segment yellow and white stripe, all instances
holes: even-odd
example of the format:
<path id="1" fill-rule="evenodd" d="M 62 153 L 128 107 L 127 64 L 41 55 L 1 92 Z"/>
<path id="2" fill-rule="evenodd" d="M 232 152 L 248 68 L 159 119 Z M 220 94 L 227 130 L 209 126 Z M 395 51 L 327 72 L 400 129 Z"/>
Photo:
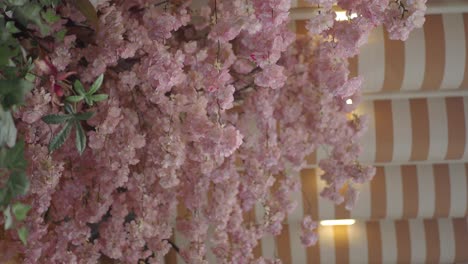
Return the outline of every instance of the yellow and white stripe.
<path id="1" fill-rule="evenodd" d="M 398 164 L 410 162 L 437 162 L 467 160 L 468 156 L 466 118 L 468 114 L 467 108 L 468 102 L 468 97 L 451 97 L 445 98 L 385 100 L 367 101 L 361 104 L 359 112 L 369 115 L 370 121 L 369 130 L 362 140 L 364 152 L 360 159 L 365 162 L 386 163 L 394 163 Z"/>
<path id="2" fill-rule="evenodd" d="M 360 157 L 361 162 L 379 165 L 390 164 L 419 164 L 463 162 L 468 160 L 468 125 L 466 121 L 468 117 L 468 97 L 447 97 L 443 98 L 427 98 L 363 101 L 355 113 L 368 115 L 370 121 L 368 130 L 361 140 L 363 151 Z M 319 148 L 316 153 L 311 154 L 307 159 L 309 166 L 314 167 L 320 159 L 324 157 L 324 151 Z"/>
<path id="3" fill-rule="evenodd" d="M 296 236 L 300 229 L 300 225 L 284 225 L 282 234 L 275 239 L 274 247 L 271 251 L 277 252 L 276 257 L 278 257 L 286 264 L 325 263 L 337 263 L 341 264 L 352 263 L 451 263 L 468 261 L 468 252 L 465 247 L 468 243 L 468 224 L 466 219 L 457 218 L 455 219 L 432 219 L 428 220 L 418 219 L 391 221 L 393 220 L 373 221 L 357 221 L 353 226 L 320 226 L 318 230 L 320 238 L 316 246 L 307 248 L 291 243 L 292 236 Z"/>
<path id="4" fill-rule="evenodd" d="M 350 218 L 366 220 L 392 219 L 429 218 L 458 218 L 468 216 L 468 164 L 458 163 L 451 164 L 439 164 L 409 165 L 397 166 L 393 165 L 376 167 L 377 173 L 371 182 L 362 186 L 359 201 L 354 209 L 350 212 L 344 209 L 343 205 L 336 206 L 331 202 L 320 197 L 319 193 L 323 187 L 324 183 L 320 178 L 318 169 L 306 169 L 301 172 L 302 198 L 300 213 L 292 214 L 289 218 L 289 224 L 298 223 L 302 217 L 302 213 L 311 215 L 313 219 L 319 220 L 332 219 L 345 219 Z"/>
<path id="5" fill-rule="evenodd" d="M 409 38 L 406 42 L 390 40 L 385 30 L 381 27 L 376 28 L 371 34 L 368 43 L 361 48 L 361 52 L 358 58 L 358 73 L 365 77 L 363 88 L 363 93 L 390 92 L 402 92 L 417 91 L 424 92 L 468 89 L 468 71 L 467 67 L 468 55 L 467 49 L 468 29 L 468 14 L 436 14 L 426 16 L 426 23 L 422 29 L 417 29 L 411 33 Z M 293 27 L 298 34 L 306 34 L 305 20 L 296 20 Z"/>
<path id="6" fill-rule="evenodd" d="M 302 192 L 292 195 L 300 201 L 298 210 L 290 215 L 281 235 L 275 238 L 269 237 L 262 240 L 254 255 L 269 257 L 279 257 L 285 263 L 362 263 L 373 262 L 397 263 L 405 262 L 409 263 L 467 261 L 468 257 L 466 250 L 461 250 L 468 239 L 466 220 L 459 220 L 468 215 L 468 164 L 437 164 L 433 165 L 413 165 L 377 167 L 377 173 L 373 181 L 364 188 L 357 207 L 351 214 L 341 206 L 336 206 L 318 196 L 323 184 L 319 176 L 318 169 L 305 169 L 300 173 Z M 320 238 L 318 245 L 307 249 L 302 248 L 299 241 L 301 217 L 305 214 L 309 214 L 316 220 L 347 218 L 357 219 L 357 224 L 347 227 L 319 227 Z M 182 259 L 172 252 L 165 258 L 167 263 L 183 263 Z M 260 220 L 263 215 L 261 207 L 257 207 L 252 216 Z M 182 246 L 185 242 L 176 233 L 175 242 Z M 425 218 L 445 218 L 443 219 L 421 220 Z M 444 219 L 448 217 L 456 220 Z"/>

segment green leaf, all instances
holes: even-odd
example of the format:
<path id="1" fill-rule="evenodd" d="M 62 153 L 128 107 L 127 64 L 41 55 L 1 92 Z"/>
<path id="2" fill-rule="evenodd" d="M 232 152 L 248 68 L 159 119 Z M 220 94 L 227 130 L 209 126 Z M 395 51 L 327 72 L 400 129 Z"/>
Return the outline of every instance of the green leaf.
<path id="1" fill-rule="evenodd" d="M 77 122 L 76 127 L 76 147 L 80 154 L 81 155 L 84 151 L 86 147 L 86 136 L 85 132 L 83 128 L 79 122 Z"/>
<path id="2" fill-rule="evenodd" d="M 10 209 L 10 206 L 8 206 L 3 212 L 5 221 L 4 225 L 4 229 L 6 230 L 10 229 L 13 225 L 13 220 Z"/>
<path id="3" fill-rule="evenodd" d="M 15 144 L 17 136 L 17 130 L 14 123 L 13 118 L 10 112 L 8 111 L 3 111 L 3 109 L 0 104 L 0 147 L 5 145 L 9 147 L 13 147 Z"/>
<path id="4" fill-rule="evenodd" d="M 92 96 L 91 97 L 92 101 L 97 102 L 103 101 L 107 99 L 108 99 L 109 96 L 106 94 L 97 94 Z"/>
<path id="5" fill-rule="evenodd" d="M 0 167 L 2 168 L 6 168 L 10 170 L 25 170 L 27 166 L 27 162 L 25 158 L 24 157 L 24 141 L 21 140 L 17 142 L 13 148 L 2 148 L 0 151 Z"/>
<path id="6" fill-rule="evenodd" d="M 84 121 L 90 119 L 94 114 L 94 112 L 82 112 L 84 113 L 80 113 L 74 114 L 74 118 L 77 120 Z"/>
<path id="7" fill-rule="evenodd" d="M 12 195 L 11 191 L 7 188 L 2 188 L 4 189 L 0 189 L 0 206 L 4 207 L 9 205 L 11 200 L 12 200 Z"/>
<path id="8" fill-rule="evenodd" d="M 16 33 L 20 32 L 20 31 L 15 25 L 13 21 L 7 21 L 5 25 L 5 29 L 9 30 L 7 31 L 13 34 Z"/>
<path id="9" fill-rule="evenodd" d="M 99 90 L 102 85 L 104 76 L 103 75 L 102 73 L 95 81 L 90 88 L 90 89 L 87 94 L 91 95 L 95 93 L 98 89 Z"/>
<path id="10" fill-rule="evenodd" d="M 82 83 L 78 80 L 77 79 L 74 83 L 74 87 L 76 92 L 79 94 L 84 96 L 86 93 Z"/>
<path id="11" fill-rule="evenodd" d="M 97 12 L 92 4 L 89 0 L 74 0 L 76 1 L 72 1 L 76 7 L 87 19 L 90 24 L 94 27 L 96 31 L 98 30 L 99 22 L 98 15 L 97 17 Z"/>
<path id="12" fill-rule="evenodd" d="M 63 123 L 73 118 L 73 115 L 67 114 L 63 115 L 55 114 L 49 114 L 51 115 L 44 116 L 40 119 L 43 119 L 41 120 L 48 124 L 58 124 Z"/>
<path id="13" fill-rule="evenodd" d="M 19 228 L 17 231 L 19 237 L 23 244 L 25 245 L 27 244 L 28 232 L 27 228 L 23 226 L 24 227 Z"/>
<path id="14" fill-rule="evenodd" d="M 18 42 L 14 41 L 9 41 L 9 40 L 5 42 L 7 43 L 0 43 L 0 61 L 0 66 L 10 66 L 11 62 L 11 59 L 19 55 L 20 54 L 20 50 Z M 11 76 L 5 75 L 8 79 L 12 79 L 16 77 L 17 76 Z M 0 34 L 0 42 L 2 41 L 1 40 L 2 36 Z M 5 31 L 4 35 L 5 34 L 9 34 L 8 35 L 10 34 Z"/>
<path id="15" fill-rule="evenodd" d="M 52 152 L 61 147 L 69 136 L 72 128 L 73 124 L 72 122 L 67 122 L 60 132 L 52 139 L 49 145 L 49 151 Z"/>
<path id="16" fill-rule="evenodd" d="M 26 217 L 28 212 L 31 208 L 31 206 L 29 205 L 24 204 L 20 203 L 14 203 L 12 207 L 13 215 L 14 215 L 16 220 L 21 221 L 23 221 Z"/>
<path id="17" fill-rule="evenodd" d="M 15 79 L 13 80 L 0 80 L 0 101 L 3 106 L 7 109 L 14 105 L 23 104 L 26 93 L 27 93 L 32 89 L 33 85 L 32 83 L 22 79 Z"/>
<path id="18" fill-rule="evenodd" d="M 75 112 L 75 111 L 71 104 L 65 103 L 65 111 L 70 114 L 74 114 Z"/>
<path id="19" fill-rule="evenodd" d="M 20 140 L 16 142 L 15 146 L 8 151 L 8 157 L 10 161 L 10 165 L 9 169 L 17 169 L 26 170 L 27 166 L 27 162 L 24 156 L 24 154 L 25 142 L 22 140 Z"/>
<path id="20" fill-rule="evenodd" d="M 58 5 L 60 1 L 61 0 L 40 0 L 41 4 L 44 6 L 50 6 L 54 7 Z"/>
<path id="21" fill-rule="evenodd" d="M 83 100 L 84 96 L 83 98 L 83 95 L 79 95 L 77 96 L 69 96 L 65 99 L 69 102 L 71 102 L 75 103 L 80 101 Z"/>
<path id="22" fill-rule="evenodd" d="M 29 1 L 27 0 L 7 0 L 8 4 L 10 5 L 17 6 L 21 6 L 27 3 Z"/>
<path id="23" fill-rule="evenodd" d="M 13 10 L 13 16 L 22 24 L 27 27 L 29 23 L 32 23 L 39 27 L 40 30 L 43 35 L 47 35 L 51 28 L 46 24 L 45 24 L 40 15 L 42 9 L 41 5 L 35 2 L 31 1 L 27 1 L 27 3 L 21 6 L 15 7 Z"/>
<path id="24" fill-rule="evenodd" d="M 11 172 L 7 185 L 11 192 L 13 196 L 16 196 L 25 195 L 29 189 L 29 182 L 27 178 L 26 173 L 23 171 L 19 171 L 15 170 Z"/>
<path id="25" fill-rule="evenodd" d="M 59 31 L 55 34 L 55 38 L 59 41 L 63 41 L 65 36 L 66 36 L 67 30 L 65 29 L 63 29 Z"/>
<path id="26" fill-rule="evenodd" d="M 6 66 L 2 67 L 2 76 L 3 74 L 5 78 L 3 79 L 13 79 L 17 78 L 18 75 L 21 75 L 20 68 L 16 66 Z M 7 90 L 4 92 L 7 93 L 12 92 Z"/>
<path id="27" fill-rule="evenodd" d="M 34 82 L 36 78 L 36 76 L 34 74 L 28 73 L 25 75 L 25 79 L 30 82 Z"/>
<path id="28" fill-rule="evenodd" d="M 60 18 L 53 9 L 50 8 L 46 10 L 48 11 L 43 12 L 45 11 L 42 12 L 42 16 L 45 21 L 51 24 L 56 22 L 60 20 Z"/>
<path id="29" fill-rule="evenodd" d="M 0 168 L 8 168 L 9 161 L 8 160 L 8 148 L 4 147 L 3 146 L 0 150 Z M 0 193 L 2 191 L 3 189 L 0 189 Z"/>
<path id="30" fill-rule="evenodd" d="M 93 102 L 91 98 L 89 97 L 91 96 L 86 95 L 84 99 L 87 105 L 92 106 L 93 106 Z"/>

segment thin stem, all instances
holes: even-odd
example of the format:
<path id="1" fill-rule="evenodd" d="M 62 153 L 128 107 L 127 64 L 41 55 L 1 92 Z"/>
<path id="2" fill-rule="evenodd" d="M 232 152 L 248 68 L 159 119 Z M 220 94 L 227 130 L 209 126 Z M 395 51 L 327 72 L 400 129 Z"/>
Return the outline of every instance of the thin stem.
<path id="1" fill-rule="evenodd" d="M 137 113 L 137 116 L 139 121 L 140 129 L 143 129 L 146 125 L 146 123 L 137 105 L 135 95 L 133 89 L 131 92 L 132 97 L 132 101 L 134 105 L 135 109 Z"/>
<path id="2" fill-rule="evenodd" d="M 216 25 L 218 21 L 217 10 L 217 0 L 214 0 L 214 3 L 215 7 L 214 5 L 215 11 L 214 9 L 215 13 L 215 23 Z"/>
<path id="3" fill-rule="evenodd" d="M 155 4 L 154 6 L 156 7 L 161 5 L 166 4 L 170 1 L 167 0 L 165 1 L 163 1 Z"/>
<path id="4" fill-rule="evenodd" d="M 217 51 L 216 60 L 215 64 L 219 64 L 220 62 L 220 42 L 218 39 L 217 44 Z M 219 23 L 218 22 L 217 9 L 217 0 L 215 0 L 214 2 L 215 8 L 214 6 L 215 11 L 214 9 L 215 15 L 215 24 Z M 219 67 L 218 70 L 219 72 Z"/>

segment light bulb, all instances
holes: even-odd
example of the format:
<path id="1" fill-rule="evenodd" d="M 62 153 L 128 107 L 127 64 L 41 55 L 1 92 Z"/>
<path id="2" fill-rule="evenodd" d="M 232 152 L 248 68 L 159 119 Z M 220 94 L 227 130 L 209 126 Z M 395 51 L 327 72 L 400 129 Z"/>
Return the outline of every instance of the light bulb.
<path id="1" fill-rule="evenodd" d="M 320 221 L 320 224 L 323 226 L 328 226 L 345 225 L 352 225 L 356 222 L 355 221 L 354 219 L 337 219 L 335 220 L 324 220 Z"/>
<path id="2" fill-rule="evenodd" d="M 338 21 L 344 21 L 352 19 L 357 17 L 357 15 L 356 13 L 352 13 L 348 18 L 346 11 L 336 11 L 336 16 L 335 20 Z"/>

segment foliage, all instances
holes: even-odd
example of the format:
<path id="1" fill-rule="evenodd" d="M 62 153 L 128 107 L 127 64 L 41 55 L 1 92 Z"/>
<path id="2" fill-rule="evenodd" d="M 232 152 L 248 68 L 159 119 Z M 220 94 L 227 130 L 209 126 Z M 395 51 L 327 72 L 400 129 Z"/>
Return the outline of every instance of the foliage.
<path id="1" fill-rule="evenodd" d="M 60 124 L 64 123 L 63 127 L 51 141 L 49 145 L 49 151 L 51 152 L 56 150 L 62 146 L 65 142 L 69 136 L 72 129 L 75 128 L 76 134 L 76 147 L 79 153 L 82 154 L 86 147 L 86 136 L 83 128 L 80 121 L 85 121 L 92 117 L 92 115 L 95 113 L 91 112 L 75 113 L 74 108 L 67 103 L 65 107 L 67 114 L 62 115 L 52 114 L 42 117 L 43 121 L 48 124 Z"/>
<path id="2" fill-rule="evenodd" d="M 95 9 L 91 2 L 87 0 L 76 0 L 72 2 L 78 10 L 86 17 L 88 22 L 96 29 L 94 30 L 98 30 L 99 26 L 99 21 L 96 10 Z"/>
<path id="3" fill-rule="evenodd" d="M 82 83 L 78 80 L 75 81 L 74 86 L 75 92 L 79 95 L 73 95 L 66 98 L 67 101 L 75 103 L 79 102 L 83 100 L 85 101 L 87 105 L 92 106 L 96 102 L 100 102 L 106 100 L 109 96 L 105 94 L 94 94 L 98 91 L 102 84 L 103 80 L 103 74 L 101 74 L 95 81 L 90 88 L 89 91 L 85 91 L 85 90 Z"/>
<path id="4" fill-rule="evenodd" d="M 0 139 L 1 145 L 0 164 L 7 180 L 0 191 L 0 201 L 4 215 L 4 228 L 17 228 L 17 233 L 8 232 L 2 242 L 12 254 L 22 254 L 25 263 L 98 263 L 101 255 L 127 263 L 157 263 L 173 246 L 187 263 L 206 263 L 207 252 L 211 251 L 221 263 L 271 263 L 276 260 L 255 259 L 251 251 L 266 234 L 279 235 L 283 222 L 296 206 L 290 195 L 299 188 L 297 173 L 304 167 L 306 157 L 321 147 L 327 150 L 327 156 L 319 162 L 326 185 L 321 195 L 350 209 L 358 197 L 357 186 L 370 180 L 375 172 L 374 168 L 358 163 L 359 141 L 366 127 L 366 117 L 348 114 L 357 106 L 344 103 L 350 98 L 359 102 L 361 77 L 350 78 L 347 59 L 357 54 L 373 28 L 383 23 L 393 38 L 405 39 L 411 30 L 422 25 L 425 1 L 352 1 L 307 0 L 322 9 L 306 24 L 310 35 L 298 38 L 287 28 L 290 0 L 211 0 L 207 6 L 195 11 L 188 0 L 150 2 L 115 0 L 88 1 L 5 0 L 0 3 Z M 305 216 L 302 222 L 301 242 L 308 247 L 317 241 L 315 218 Z M 334 21 L 333 4 L 358 15 L 348 21 Z M 260 221 L 243 216 L 257 206 L 264 210 Z M 171 240 L 176 230 L 185 238 L 186 244 Z M 67 144 L 73 129 L 75 133 L 75 144 Z M 24 136 L 24 141 L 17 141 L 17 133 Z M 19 240 L 28 245 L 19 248 Z M 345 185 L 349 191 L 340 193 Z"/>
<path id="5" fill-rule="evenodd" d="M 15 35 L 21 32 L 17 27 L 16 21 L 11 18 L 15 18 L 19 23 L 24 22 L 23 26 L 28 24 L 25 17 L 24 12 L 33 11 L 31 4 L 26 1 L 19 1 L 7 0 L 0 3 L 0 122 L 0 180 L 5 183 L 0 186 L 0 208 L 3 212 L 4 218 L 4 228 L 9 229 L 15 226 L 21 226 L 21 222 L 25 220 L 26 214 L 28 210 L 24 210 L 23 203 L 16 203 L 11 206 L 11 202 L 21 196 L 25 195 L 30 186 L 26 174 L 27 163 L 24 156 L 24 141 L 17 141 L 17 129 L 13 120 L 13 113 L 17 107 L 23 104 L 25 96 L 33 87 L 33 78 L 30 74 L 33 68 L 32 59 L 26 54 L 25 50 Z M 12 12 L 11 17 L 6 15 L 6 12 Z M 32 13 L 31 17 L 33 21 L 36 14 Z M 35 20 L 36 23 L 41 21 Z"/>
<path id="6" fill-rule="evenodd" d="M 24 156 L 24 141 L 19 141 L 10 148 L 4 145 L 0 150 L 0 168 L 1 174 L 0 176 L 2 179 L 7 178 L 5 185 L 0 190 L 0 208 L 2 208 L 5 219 L 4 224 L 4 229 L 10 229 L 14 224 L 13 218 L 11 212 L 12 211 L 18 226 L 25 219 L 26 215 L 29 210 L 29 206 L 21 203 L 16 203 L 11 206 L 11 201 L 15 198 L 26 194 L 29 188 L 29 182 L 26 175 L 26 171 L 27 163 Z M 3 126 L 1 130 L 3 132 Z"/>
<path id="7" fill-rule="evenodd" d="M 59 2 L 59 0 L 48 1 L 22 0 L 6 0 L 0 5 L 0 9 L 2 9 L 3 17 L 4 18 L 14 18 L 14 21 L 9 22 L 19 22 L 24 28 L 32 24 L 38 27 L 41 34 L 46 35 L 50 33 L 50 24 L 58 20 L 58 18 L 55 13 L 51 8 L 55 7 Z M 6 12 L 10 12 L 12 13 L 11 17 L 9 16 L 5 16 Z M 18 31 L 17 29 L 14 30 Z"/>
<path id="8" fill-rule="evenodd" d="M 29 187 L 29 181 L 26 175 L 26 161 L 24 155 L 24 141 L 17 142 L 17 130 L 13 117 L 13 113 L 17 108 L 25 103 L 25 98 L 34 85 L 36 75 L 33 60 L 41 61 L 37 57 L 48 50 L 44 44 L 46 35 L 54 35 L 60 42 L 66 29 L 52 30 L 54 24 L 60 23 L 61 18 L 56 12 L 56 7 L 60 4 L 60 0 L 42 0 L 38 1 L 16 0 L 5 0 L 0 3 L 0 156 L 0 169 L 2 169 L 2 177 L 7 179 L 5 184 L 0 190 L 0 208 L 3 212 L 5 219 L 5 230 L 16 225 L 19 237 L 22 242 L 26 243 L 28 232 L 26 226 L 21 226 L 21 222 L 25 220 L 30 207 L 29 205 L 18 203 L 11 204 L 12 201 L 26 194 Z M 71 112 L 67 115 L 71 119 L 66 122 L 64 128 L 51 142 L 49 148 L 51 152 L 63 144 L 70 133 L 71 129 L 75 127 L 76 139 L 76 147 L 81 154 L 86 148 L 86 137 L 85 132 L 80 122 L 88 119 L 92 116 L 92 112 L 78 113 Z M 93 95 L 95 91 L 85 97 L 86 102 L 92 105 L 95 102 L 106 100 L 106 95 Z M 30 26 L 35 26 L 37 31 L 33 30 Z M 55 71 L 53 66 L 49 70 Z M 53 87 L 59 84 L 52 84 Z M 100 87 L 95 87 L 96 91 Z"/>
<path id="9" fill-rule="evenodd" d="M 17 130 L 14 123 L 12 115 L 10 111 L 5 111 L 4 112 L 3 107 L 0 106 L 0 127 L 2 128 L 0 131 L 0 145 L 3 146 L 13 147 L 15 145 L 16 141 L 17 134 Z"/>
<path id="10" fill-rule="evenodd" d="M 51 25 L 59 21 L 60 17 L 55 13 L 55 7 L 61 2 L 57 0 L 42 0 L 38 1 L 18 0 L 5 0 L 0 3 L 0 168 L 2 172 L 1 177 L 7 179 L 5 184 L 0 190 L 0 208 L 3 212 L 5 219 L 5 229 L 9 229 L 15 225 L 19 227 L 17 231 L 21 241 L 26 244 L 28 232 L 27 228 L 19 225 L 25 218 L 31 206 L 20 203 L 10 204 L 13 200 L 26 194 L 29 187 L 29 181 L 26 175 L 27 164 L 24 155 L 24 141 L 17 141 L 17 129 L 13 120 L 13 113 L 17 107 L 24 104 L 26 96 L 31 90 L 35 80 L 33 59 L 35 55 L 33 50 L 27 50 L 30 45 L 41 48 L 42 37 L 51 33 Z M 86 138 L 83 129 L 79 121 L 90 114 L 74 114 L 72 126 L 76 127 L 77 140 L 76 144 L 80 153 L 84 151 L 86 144 Z M 38 28 L 38 33 L 29 28 L 32 24 Z M 104 100 L 101 95 L 98 99 Z M 94 102 L 98 100 L 93 97 Z M 27 42 L 23 41 L 26 37 Z"/>

